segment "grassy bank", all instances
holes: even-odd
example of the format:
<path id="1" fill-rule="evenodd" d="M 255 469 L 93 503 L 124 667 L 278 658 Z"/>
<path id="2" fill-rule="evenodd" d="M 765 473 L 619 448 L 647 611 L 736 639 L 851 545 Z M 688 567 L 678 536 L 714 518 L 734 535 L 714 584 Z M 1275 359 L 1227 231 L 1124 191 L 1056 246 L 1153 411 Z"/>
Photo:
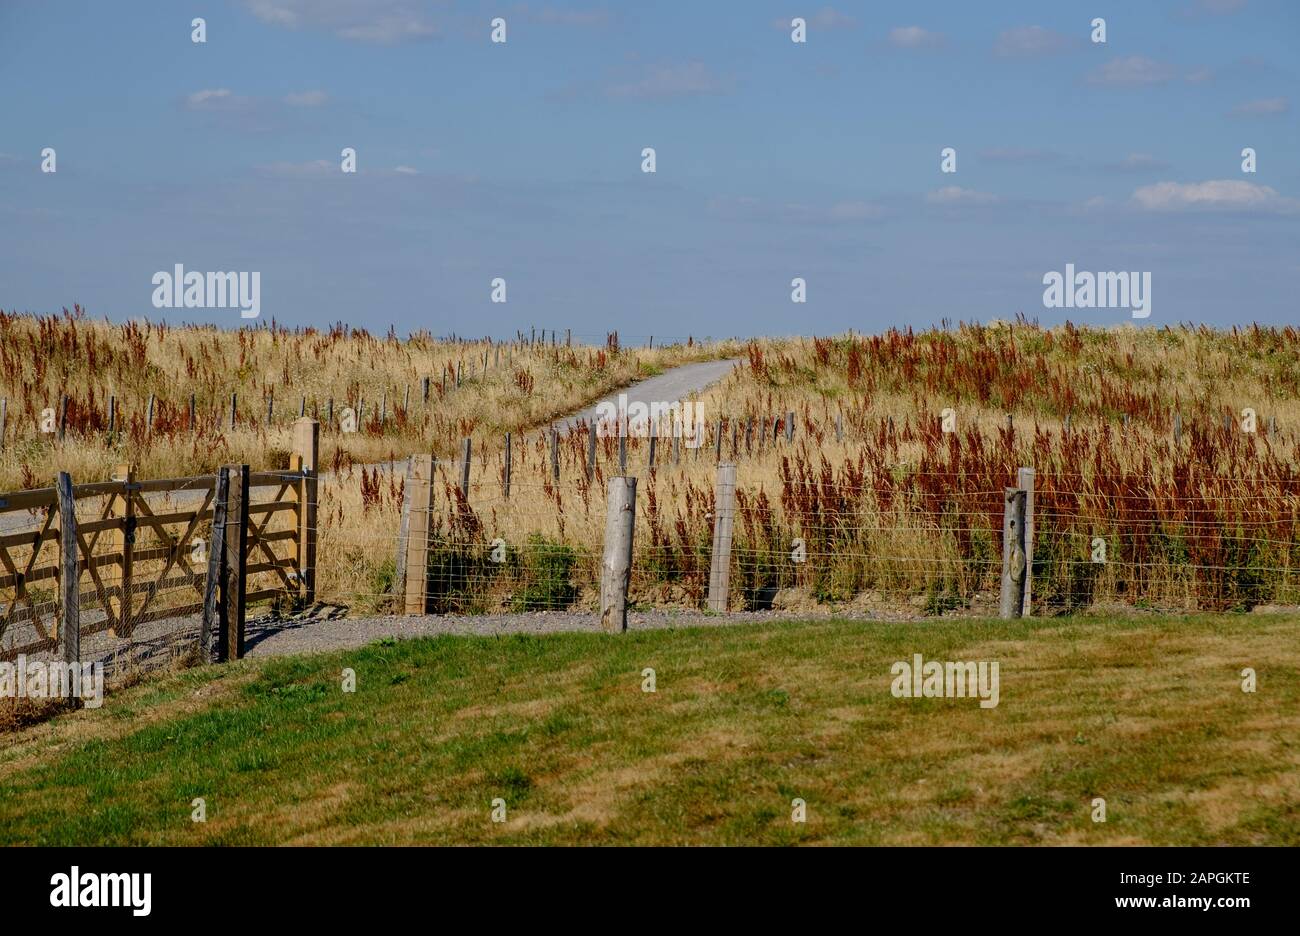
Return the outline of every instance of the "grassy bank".
<path id="1" fill-rule="evenodd" d="M 829 621 L 629 633 L 614 640 L 596 635 L 426 640 L 373 645 L 361 651 L 243 663 L 169 675 L 110 698 L 103 710 L 73 713 L 0 741 L 0 840 L 7 844 L 160 843 L 1239 843 L 1300 844 L 1300 615 L 1080 618 L 1064 621 L 869 624 Z M 890 694 L 890 666 L 917 653 L 934 660 L 1000 661 L 1000 704 L 988 710 L 972 699 L 897 699 Z M 1257 670 L 1258 692 L 1241 691 L 1242 668 Z M 807 823 L 790 821 L 795 797 L 807 801 Z M 190 821 L 195 797 L 206 800 L 207 822 Z M 1107 802 L 1106 823 L 1091 821 L 1096 797 Z M 495 798 L 505 800 L 506 822 L 490 821 Z M 356 673 L 356 692 L 340 690 L 345 667 Z M 641 691 L 646 667 L 655 669 L 656 693 Z"/>

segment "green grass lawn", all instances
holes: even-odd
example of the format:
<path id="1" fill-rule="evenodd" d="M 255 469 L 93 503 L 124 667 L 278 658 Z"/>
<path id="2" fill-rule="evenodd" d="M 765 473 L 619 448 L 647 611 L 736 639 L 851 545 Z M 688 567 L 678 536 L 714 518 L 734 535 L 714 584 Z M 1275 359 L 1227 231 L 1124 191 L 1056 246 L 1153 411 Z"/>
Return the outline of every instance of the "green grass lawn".
<path id="1" fill-rule="evenodd" d="M 6 844 L 533 843 L 1300 843 L 1300 615 L 1078 618 L 1023 622 L 951 620 L 896 624 L 819 621 L 602 635 L 424 639 L 316 656 L 240 662 L 167 675 L 109 697 L 102 710 L 75 712 L 0 739 L 0 841 Z M 900 699 L 891 695 L 891 664 L 919 652 L 927 659 L 1000 661 L 1000 705 L 985 709 L 975 699 Z M 1242 668 L 1258 672 L 1257 692 L 1241 691 Z M 206 799 L 206 823 L 190 819 L 196 796 Z M 795 797 L 807 801 L 806 823 L 790 818 Z M 342 692 L 343 668 L 356 670 L 356 692 Z M 1095 797 L 1106 799 L 1107 822 L 1092 821 Z M 646 667 L 656 670 L 657 692 L 641 691 Z M 491 821 L 495 798 L 505 800 L 506 822 Z"/>

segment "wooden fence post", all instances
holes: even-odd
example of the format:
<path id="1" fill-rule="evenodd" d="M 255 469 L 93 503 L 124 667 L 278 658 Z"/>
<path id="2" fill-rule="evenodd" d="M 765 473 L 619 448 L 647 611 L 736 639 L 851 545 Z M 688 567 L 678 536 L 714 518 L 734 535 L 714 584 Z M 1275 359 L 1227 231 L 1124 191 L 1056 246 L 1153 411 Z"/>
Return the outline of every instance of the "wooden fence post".
<path id="1" fill-rule="evenodd" d="M 57 476 L 56 490 L 60 521 L 60 571 L 59 575 L 60 595 L 57 640 L 63 644 L 62 661 L 71 666 L 80 663 L 79 591 L 80 565 L 78 559 L 78 540 L 73 487 L 70 473 L 60 471 Z"/>
<path id="2" fill-rule="evenodd" d="M 722 447 L 722 435 L 723 421 L 719 418 L 716 423 L 715 434 L 715 443 L 714 447 L 715 463 L 720 462 Z"/>
<path id="3" fill-rule="evenodd" d="M 113 473 L 113 480 L 121 482 L 120 504 L 115 500 L 111 516 L 122 519 L 122 530 L 113 532 L 114 551 L 120 552 L 122 560 L 119 590 L 118 619 L 115 626 L 109 630 L 113 637 L 128 638 L 133 630 L 133 579 L 134 549 L 136 530 L 136 512 L 135 497 L 138 486 L 135 477 L 135 465 L 125 464 L 116 467 Z"/>
<path id="4" fill-rule="evenodd" d="M 301 457 L 301 466 L 302 475 L 299 487 L 298 533 L 297 546 L 298 557 L 299 593 L 302 602 L 308 606 L 316 600 L 315 581 L 317 542 L 319 422 L 309 417 L 301 416 L 294 422 L 293 433 L 294 452 Z"/>
<path id="5" fill-rule="evenodd" d="M 213 636 L 218 637 L 221 617 L 219 610 L 219 594 L 224 580 L 226 555 L 225 544 L 225 535 L 229 490 L 229 467 L 222 466 L 218 469 L 213 504 L 213 516 L 205 585 L 203 615 L 199 639 L 200 659 L 205 663 L 212 662 Z"/>
<path id="6" fill-rule="evenodd" d="M 471 437 L 465 437 L 463 443 L 461 469 L 460 489 L 464 497 L 468 503 L 470 485 L 470 470 L 472 458 L 472 442 Z"/>
<path id="7" fill-rule="evenodd" d="M 1015 488 L 1006 488 L 1004 496 L 1003 551 L 1000 602 L 1000 615 L 1003 620 L 1021 617 L 1023 607 L 1025 558 L 1024 547 L 1024 527 L 1025 491 Z"/>
<path id="8" fill-rule="evenodd" d="M 230 430 L 233 431 L 236 427 L 237 405 L 237 392 L 231 392 L 230 409 L 230 418 L 229 422 Z"/>
<path id="9" fill-rule="evenodd" d="M 505 435 L 504 458 L 503 489 L 503 496 L 508 499 L 510 495 L 512 468 L 512 433 L 508 432 Z"/>
<path id="10" fill-rule="evenodd" d="M 649 434 L 647 464 L 649 471 L 653 472 L 655 468 L 656 452 L 658 436 L 658 425 L 656 421 L 651 421 L 649 428 Z"/>
<path id="11" fill-rule="evenodd" d="M 672 464 L 679 467 L 681 456 L 681 442 L 683 427 L 679 424 L 674 426 L 672 437 Z"/>
<path id="12" fill-rule="evenodd" d="M 791 444 L 793 440 L 794 424 L 794 411 L 787 411 L 785 430 L 787 444 Z"/>
<path id="13" fill-rule="evenodd" d="M 1182 426 L 1181 413 L 1175 413 L 1174 418 L 1173 429 L 1174 441 L 1175 445 L 1179 445 L 1181 443 L 1182 431 Z"/>
<path id="14" fill-rule="evenodd" d="M 233 465 L 228 468 L 229 482 L 225 531 L 223 537 L 226 555 L 220 602 L 220 630 L 218 656 L 223 661 L 242 658 L 244 651 L 246 612 L 246 566 L 249 486 L 249 465 Z"/>
<path id="15" fill-rule="evenodd" d="M 620 426 L 618 440 L 618 458 L 620 475 L 626 475 L 627 436 L 624 426 Z"/>
<path id="16" fill-rule="evenodd" d="M 428 550 L 431 514 L 433 503 L 433 476 L 434 462 L 432 454 L 417 454 L 410 457 L 404 497 L 407 517 L 403 590 L 404 594 L 403 610 L 406 615 L 424 614 L 427 607 Z"/>
<path id="17" fill-rule="evenodd" d="M 620 476 L 611 479 L 608 486 L 607 517 L 604 540 L 601 576 L 601 607 L 600 626 L 605 633 L 619 633 L 627 631 L 627 596 L 630 580 L 633 545 L 636 489 L 637 481 L 635 477 Z"/>
<path id="18" fill-rule="evenodd" d="M 1025 492 L 1024 529 L 1023 533 L 1025 564 L 1023 591 L 1022 614 L 1026 617 L 1032 616 L 1032 591 L 1034 540 L 1034 503 L 1035 469 L 1031 467 L 1019 467 L 1017 477 L 1017 486 Z"/>
<path id="19" fill-rule="evenodd" d="M 553 480 L 557 482 L 560 480 L 559 446 L 558 437 L 558 430 L 552 428 L 549 433 L 550 453 L 551 469 Z"/>
<path id="20" fill-rule="evenodd" d="M 590 482 L 594 477 L 596 461 L 597 441 L 597 423 L 593 420 L 588 427 L 587 461 L 586 462 L 587 480 Z"/>
<path id="21" fill-rule="evenodd" d="M 724 612 L 728 609 L 729 591 L 730 557 L 735 506 L 736 468 L 735 463 L 723 463 L 718 465 L 715 493 L 715 503 L 710 575 L 707 602 L 708 611 Z"/>
<path id="22" fill-rule="evenodd" d="M 190 396 L 188 418 L 188 427 L 191 432 L 196 431 L 196 394 L 192 392 Z"/>
<path id="23" fill-rule="evenodd" d="M 108 434 L 111 441 L 116 429 L 116 400 L 114 395 L 110 395 L 109 402 L 109 421 Z"/>

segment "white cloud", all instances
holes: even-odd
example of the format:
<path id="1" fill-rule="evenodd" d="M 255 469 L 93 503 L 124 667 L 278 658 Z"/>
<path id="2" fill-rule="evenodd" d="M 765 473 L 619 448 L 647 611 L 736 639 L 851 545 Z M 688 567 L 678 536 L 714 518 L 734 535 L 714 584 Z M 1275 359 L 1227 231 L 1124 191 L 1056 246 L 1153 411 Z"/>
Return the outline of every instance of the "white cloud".
<path id="1" fill-rule="evenodd" d="M 921 48 L 930 47 L 941 44 L 943 38 L 941 34 L 929 31 L 919 26 L 908 26 L 892 28 L 887 36 L 890 44 L 900 48 Z"/>
<path id="2" fill-rule="evenodd" d="M 1233 108 L 1232 115 L 1249 117 L 1266 116 L 1273 116 L 1287 113 L 1289 109 L 1289 100 L 1283 96 L 1278 98 L 1260 99 L 1242 103 Z"/>
<path id="3" fill-rule="evenodd" d="M 247 99 L 234 96 L 230 90 L 225 88 L 205 89 L 187 95 L 184 102 L 187 109 L 194 110 L 221 110 L 230 109 Z"/>
<path id="4" fill-rule="evenodd" d="M 809 27 L 815 30 L 830 31 L 840 29 L 846 30 L 857 28 L 857 19 L 828 6 L 809 16 L 803 16 Z M 772 24 L 774 28 L 780 31 L 790 31 L 792 20 L 796 14 L 774 20 Z"/>
<path id="5" fill-rule="evenodd" d="M 1173 67 L 1138 55 L 1134 55 L 1110 60 L 1092 71 L 1087 78 L 1089 82 L 1096 85 L 1115 87 L 1140 87 L 1164 83 L 1176 76 Z"/>
<path id="6" fill-rule="evenodd" d="M 814 28 L 827 30 L 834 29 L 850 29 L 856 27 L 857 23 L 856 19 L 829 6 L 823 8 L 812 16 L 808 21 Z"/>
<path id="7" fill-rule="evenodd" d="M 962 205 L 990 205 L 999 202 L 1000 198 L 993 194 L 962 188 L 958 186 L 947 186 L 928 193 L 925 197 L 926 202 L 930 204 L 951 206 Z"/>
<path id="8" fill-rule="evenodd" d="M 326 103 L 328 99 L 327 93 L 318 89 L 304 92 L 288 94 L 284 99 L 284 103 L 294 107 L 318 107 Z"/>
<path id="9" fill-rule="evenodd" d="M 1132 197 L 1133 203 L 1144 210 L 1160 212 L 1210 210 L 1291 214 L 1300 211 L 1300 201 L 1282 196 L 1271 187 L 1242 180 L 1212 180 L 1196 183 L 1162 182 L 1136 189 Z"/>
<path id="10" fill-rule="evenodd" d="M 1064 35 L 1038 25 L 1033 25 L 1004 31 L 998 37 L 994 49 L 996 55 L 1006 58 L 1028 58 L 1045 56 L 1062 52 L 1068 48 L 1069 42 Z"/>
<path id="11" fill-rule="evenodd" d="M 705 64 L 698 62 L 693 63 L 648 65 L 639 79 L 607 86 L 605 91 L 610 97 L 625 98 L 657 98 L 704 95 L 722 93 L 726 88 L 726 84 L 711 72 Z"/>
<path id="12" fill-rule="evenodd" d="M 398 174 L 415 176 L 419 174 L 418 169 L 403 165 L 394 166 L 393 172 Z"/>
<path id="13" fill-rule="evenodd" d="M 290 29 L 324 29 L 343 39 L 369 43 L 388 44 L 431 37 L 437 34 L 436 28 L 411 0 L 246 0 L 246 4 L 255 17 L 266 23 Z"/>

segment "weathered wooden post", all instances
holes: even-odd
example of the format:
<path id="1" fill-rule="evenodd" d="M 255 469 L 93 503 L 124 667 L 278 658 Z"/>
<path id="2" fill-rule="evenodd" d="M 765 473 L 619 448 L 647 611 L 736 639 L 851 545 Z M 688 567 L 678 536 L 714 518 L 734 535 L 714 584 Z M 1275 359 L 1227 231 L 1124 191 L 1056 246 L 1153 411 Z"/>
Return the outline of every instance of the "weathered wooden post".
<path id="1" fill-rule="evenodd" d="M 610 479 L 608 486 L 607 517 L 604 541 L 601 580 L 601 606 L 600 627 L 607 633 L 619 633 L 627 631 L 627 597 L 630 580 L 634 530 L 635 502 L 637 478 L 620 476 Z"/>
<path id="2" fill-rule="evenodd" d="M 794 412 L 790 410 L 787 414 L 785 428 L 786 440 L 787 444 L 792 444 L 794 428 Z"/>
<path id="3" fill-rule="evenodd" d="M 203 616 L 199 638 L 200 659 L 205 663 L 212 663 L 213 638 L 220 640 L 220 623 L 219 596 L 222 583 L 225 579 L 225 538 L 229 491 L 229 467 L 223 466 L 218 469 L 213 504 L 213 518 L 205 584 Z"/>
<path id="4" fill-rule="evenodd" d="M 510 495 L 512 468 L 512 434 L 508 431 L 505 435 L 504 456 L 503 489 L 503 496 L 508 499 Z"/>
<path id="5" fill-rule="evenodd" d="M 403 498 L 408 502 L 408 530 L 405 547 L 404 613 L 408 615 L 423 614 L 427 607 L 427 583 L 429 538 L 433 497 L 434 460 L 430 453 L 411 456 L 408 466 L 407 483 Z"/>
<path id="6" fill-rule="evenodd" d="M 1004 619 L 1020 618 L 1023 609 L 1025 560 L 1024 535 L 1025 491 L 1015 488 L 1007 488 L 1004 495 L 1003 554 L 1000 601 L 1000 616 Z"/>
<path id="7" fill-rule="evenodd" d="M 228 469 L 229 479 L 225 530 L 223 536 L 225 556 L 220 599 L 218 653 L 218 660 L 225 661 L 242 658 L 244 652 L 246 613 L 246 566 L 249 488 L 249 465 L 230 465 Z"/>
<path id="8" fill-rule="evenodd" d="M 427 405 L 429 401 L 430 389 L 430 377 L 426 375 L 422 379 L 422 402 Z"/>
<path id="9" fill-rule="evenodd" d="M 718 418 L 715 428 L 715 436 L 714 453 L 715 463 L 720 462 L 722 448 L 723 424 L 722 420 Z"/>
<path id="10" fill-rule="evenodd" d="M 302 418 L 306 416 L 306 399 L 305 394 L 301 396 L 299 418 Z"/>
<path id="11" fill-rule="evenodd" d="M 843 436 L 843 417 L 842 412 L 837 412 L 835 424 L 836 440 L 838 442 L 842 442 Z"/>
<path id="12" fill-rule="evenodd" d="M 196 431 L 196 394 L 192 392 L 190 395 L 188 419 L 188 427 L 191 432 Z"/>
<path id="13" fill-rule="evenodd" d="M 293 433 L 294 452 L 301 458 L 300 468 L 302 473 L 299 487 L 298 534 L 298 556 L 299 594 L 303 603 L 309 605 L 315 601 L 315 581 L 317 541 L 319 428 L 319 421 L 302 415 L 294 422 Z"/>
<path id="14" fill-rule="evenodd" d="M 588 426 L 587 454 L 586 467 L 587 481 L 592 481 L 594 477 L 596 463 L 597 443 L 597 422 L 593 419 Z"/>
<path id="15" fill-rule="evenodd" d="M 619 470 L 621 475 L 626 475 L 626 470 L 627 437 L 625 425 L 620 425 L 618 439 L 618 454 Z"/>
<path id="16" fill-rule="evenodd" d="M 554 481 L 558 482 L 560 478 L 559 445 L 558 438 L 558 430 L 552 428 L 549 432 L 550 460 L 552 477 Z"/>
<path id="17" fill-rule="evenodd" d="M 657 421 L 651 421 L 649 429 L 648 452 L 647 462 L 648 470 L 653 472 L 655 468 L 656 452 L 658 437 L 658 425 Z"/>
<path id="18" fill-rule="evenodd" d="M 327 409 L 327 417 L 326 424 L 332 431 L 336 428 L 334 424 L 334 401 L 332 396 L 328 398 Z"/>
<path id="19" fill-rule="evenodd" d="M 465 437 L 463 443 L 461 469 L 460 489 L 465 500 L 468 501 L 470 488 L 470 470 L 472 458 L 472 442 L 471 437 Z"/>
<path id="20" fill-rule="evenodd" d="M 680 465 L 681 451 L 681 442 L 683 427 L 679 424 L 674 427 L 672 439 L 672 462 L 674 466 Z"/>
<path id="21" fill-rule="evenodd" d="M 1182 426 L 1181 413 L 1175 413 L 1174 417 L 1173 428 L 1174 441 L 1175 445 L 1181 444 Z"/>
<path id="22" fill-rule="evenodd" d="M 735 463 L 724 463 L 718 465 L 715 493 L 715 506 L 710 575 L 707 602 L 708 611 L 724 612 L 728 609 L 729 591 L 730 557 L 735 507 L 736 467 Z"/>
<path id="23" fill-rule="evenodd" d="M 135 479 L 135 465 L 122 463 L 115 468 L 112 477 L 114 481 L 121 482 L 122 488 L 113 501 L 110 516 L 115 519 L 121 518 L 121 529 L 112 533 L 113 552 L 120 552 L 122 562 L 119 589 L 118 621 L 109 631 L 112 636 L 120 638 L 130 637 L 133 627 L 133 582 L 134 548 L 137 522 L 135 496 L 140 487 Z"/>
<path id="24" fill-rule="evenodd" d="M 746 424 L 745 436 L 746 454 L 752 453 L 753 439 L 754 419 L 752 415 L 747 417 Z"/>
<path id="25" fill-rule="evenodd" d="M 57 640 L 62 643 L 64 663 L 74 666 L 80 663 L 79 589 L 80 567 L 78 559 L 78 540 L 73 487 L 69 472 L 58 472 L 56 490 L 60 521 L 60 568 L 59 577 L 60 595 Z M 88 565 L 91 557 L 87 556 Z"/>
<path id="26" fill-rule="evenodd" d="M 272 385 L 268 392 L 267 398 L 266 425 L 269 427 L 273 424 L 274 389 Z"/>
<path id="27" fill-rule="evenodd" d="M 1017 477 L 1017 485 L 1025 494 L 1024 531 L 1023 535 L 1025 560 L 1022 611 L 1023 616 L 1028 617 L 1032 616 L 1032 591 L 1034 540 L 1034 505 L 1035 469 L 1031 467 L 1019 467 Z"/>
<path id="28" fill-rule="evenodd" d="M 229 427 L 232 432 L 236 427 L 237 405 L 237 392 L 232 392 L 230 401 L 229 422 Z"/>

